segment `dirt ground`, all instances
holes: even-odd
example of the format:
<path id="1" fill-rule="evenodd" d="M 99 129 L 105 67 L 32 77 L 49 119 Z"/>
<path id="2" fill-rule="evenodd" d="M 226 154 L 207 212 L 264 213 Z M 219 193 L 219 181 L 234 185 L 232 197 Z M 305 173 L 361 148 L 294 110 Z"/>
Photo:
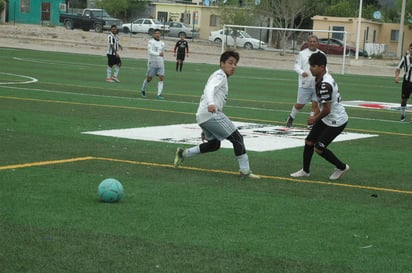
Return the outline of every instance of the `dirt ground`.
<path id="1" fill-rule="evenodd" d="M 102 55 L 106 55 L 107 41 L 107 33 L 96 33 L 92 31 L 86 32 L 79 30 L 67 30 L 62 27 L 53 27 L 37 25 L 15 24 L 0 24 L 0 33 L 3 40 L 2 46 L 7 47 L 63 52 Z M 352 57 L 347 57 L 343 66 L 341 57 L 329 56 L 328 61 L 329 72 L 336 73 L 372 75 L 394 77 L 394 71 L 398 60 L 389 59 L 382 60 L 370 59 L 361 57 L 357 60 Z M 293 70 L 296 54 L 284 54 L 275 50 L 248 50 L 241 48 L 237 49 L 241 55 L 239 66 L 243 66 L 258 67 L 270 69 Z M 215 64 L 217 65 L 222 48 L 205 40 L 189 40 L 190 52 L 186 62 Z M 121 57 L 143 59 L 147 59 L 147 43 L 150 37 L 144 34 L 133 35 L 120 33 L 120 42 L 124 49 L 121 53 Z M 178 38 L 164 37 L 167 49 L 165 59 L 171 61 L 175 60 L 172 51 Z"/>

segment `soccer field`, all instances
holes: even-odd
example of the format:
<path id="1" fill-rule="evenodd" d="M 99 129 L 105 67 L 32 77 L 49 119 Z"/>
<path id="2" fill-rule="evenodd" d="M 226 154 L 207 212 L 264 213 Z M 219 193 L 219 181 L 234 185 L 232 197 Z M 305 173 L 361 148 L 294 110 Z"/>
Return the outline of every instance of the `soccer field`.
<path id="1" fill-rule="evenodd" d="M 297 77 L 294 71 L 268 70 L 245 67 L 241 59 L 235 75 L 229 79 L 229 99 L 224 111 L 240 128 L 244 135 L 253 172 L 262 176 L 261 180 L 241 180 L 238 176 L 238 165 L 230 145 L 216 152 L 187 159 L 178 170 L 173 167 L 176 147 L 189 147 L 200 141 L 198 128 L 194 125 L 197 105 L 209 75 L 218 68 L 218 59 L 215 65 L 185 63 L 182 73 L 175 72 L 175 63 L 167 63 L 164 90 L 165 100 L 156 100 L 157 78 L 149 85 L 147 98 L 140 98 L 140 88 L 146 69 L 146 60 L 124 58 L 119 83 L 105 83 L 106 57 L 4 48 L 0 48 L 0 129 L 1 147 L 0 168 L 0 271 L 5 272 L 223 272 L 346 272 L 411 272 L 412 224 L 411 144 L 412 136 L 411 111 L 407 116 L 407 122 L 399 122 L 400 84 L 395 84 L 393 78 L 335 74 L 350 119 L 344 135 L 348 137 L 330 145 L 331 150 L 352 167 L 342 180 L 332 182 L 327 179 L 335 168 L 315 154 L 313 158 L 310 178 L 294 179 L 288 175 L 301 168 L 303 144 L 308 106 L 296 117 L 294 130 L 284 131 L 285 119 L 296 99 Z M 96 188 L 104 178 L 115 178 L 123 184 L 126 193 L 120 202 L 111 204 L 99 202 Z"/>

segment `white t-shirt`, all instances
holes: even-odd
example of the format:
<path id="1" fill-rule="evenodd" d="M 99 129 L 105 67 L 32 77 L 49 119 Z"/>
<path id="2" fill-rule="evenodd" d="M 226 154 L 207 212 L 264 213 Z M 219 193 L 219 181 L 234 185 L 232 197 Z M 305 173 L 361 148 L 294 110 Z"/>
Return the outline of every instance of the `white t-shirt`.
<path id="1" fill-rule="evenodd" d="M 153 67 L 159 68 L 160 67 L 164 67 L 164 59 L 160 54 L 160 53 L 165 51 L 165 46 L 164 42 L 159 40 L 159 41 L 154 39 L 154 38 L 149 40 L 148 45 L 148 55 L 149 53 L 148 62 L 148 66 Z"/>
<path id="2" fill-rule="evenodd" d="M 203 123 L 210 119 L 214 114 L 208 111 L 208 106 L 214 104 L 216 107 L 216 111 L 222 111 L 225 104 L 226 104 L 228 95 L 228 87 L 227 76 L 223 70 L 219 69 L 210 76 L 204 89 L 203 94 L 201 98 L 196 115 L 196 119 L 199 124 Z"/>
<path id="3" fill-rule="evenodd" d="M 330 74 L 326 73 L 323 77 L 322 81 L 316 84 L 316 92 L 318 99 L 318 104 L 321 111 L 323 107 L 323 104 L 327 102 L 331 102 L 331 110 L 329 114 L 321 119 L 325 124 L 332 127 L 337 127 L 342 125 L 348 121 L 348 116 L 343 105 L 340 102 L 341 98 L 337 84 Z"/>
<path id="4" fill-rule="evenodd" d="M 299 87 L 306 88 L 314 88 L 315 84 L 315 77 L 313 77 L 310 71 L 309 58 L 312 54 L 320 51 L 321 50 L 317 49 L 314 51 L 312 51 L 308 48 L 305 49 L 301 51 L 300 51 L 296 59 L 294 67 L 298 75 L 299 75 L 298 80 Z M 305 72 L 309 75 L 307 77 L 303 77 L 301 73 Z"/>

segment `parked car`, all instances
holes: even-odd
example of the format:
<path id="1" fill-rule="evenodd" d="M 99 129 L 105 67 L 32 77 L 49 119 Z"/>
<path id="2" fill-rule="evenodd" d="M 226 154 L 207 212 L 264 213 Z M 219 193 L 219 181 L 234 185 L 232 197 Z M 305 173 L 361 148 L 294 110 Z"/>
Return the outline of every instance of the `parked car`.
<path id="1" fill-rule="evenodd" d="M 191 25 L 179 22 L 170 21 L 166 24 L 169 25 L 169 31 L 167 35 L 169 36 L 176 37 L 180 37 L 181 34 L 183 34 L 188 38 L 198 38 L 199 36 L 199 29 L 192 26 Z"/>
<path id="2" fill-rule="evenodd" d="M 166 24 L 158 20 L 149 18 L 140 18 L 138 19 L 137 19 L 131 23 L 126 23 L 121 26 L 122 31 L 125 33 L 145 33 L 152 34 L 155 29 L 159 29 L 165 33 L 169 31 L 169 26 Z"/>
<path id="3" fill-rule="evenodd" d="M 72 29 L 79 28 L 85 31 L 90 31 L 88 30 L 93 29 L 97 32 L 101 32 L 104 30 L 110 30 L 112 25 L 116 25 L 119 30 L 123 22 L 119 19 L 111 17 L 105 10 L 101 9 L 95 9 L 87 8 L 82 11 L 83 12 L 78 14 L 66 13 L 61 13 L 59 17 L 59 21 L 64 24 L 66 29 Z"/>
<path id="4" fill-rule="evenodd" d="M 336 55 L 343 55 L 344 49 L 344 42 L 338 39 L 332 38 L 319 38 L 319 46 L 318 48 L 327 54 Z M 346 46 L 346 49 L 345 54 L 349 56 L 355 56 L 356 52 L 356 47 Z M 359 49 L 359 56 L 368 57 L 368 53 L 365 51 L 361 49 Z M 308 47 L 307 42 L 306 42 L 302 45 L 301 50 L 306 48 Z"/>
<path id="5" fill-rule="evenodd" d="M 216 31 L 212 31 L 209 37 L 209 41 L 211 41 L 215 43 L 222 43 L 224 40 L 226 45 L 233 46 L 235 42 L 234 36 L 236 35 L 236 41 L 236 46 L 243 47 L 247 49 L 257 49 L 261 48 L 262 49 L 266 47 L 265 43 L 259 40 L 254 38 L 246 32 L 244 31 L 237 31 L 237 36 L 233 30 L 227 29 L 226 28 L 225 34 L 223 29 Z"/>

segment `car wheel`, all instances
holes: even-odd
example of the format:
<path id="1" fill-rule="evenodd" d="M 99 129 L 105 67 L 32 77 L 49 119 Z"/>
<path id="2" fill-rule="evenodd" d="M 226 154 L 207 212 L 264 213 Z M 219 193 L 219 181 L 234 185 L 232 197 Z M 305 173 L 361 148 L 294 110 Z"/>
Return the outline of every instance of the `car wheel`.
<path id="1" fill-rule="evenodd" d="M 214 41 L 214 43 L 221 44 L 222 42 L 223 41 L 219 38 L 215 38 Z"/>
<path id="2" fill-rule="evenodd" d="M 73 29 L 73 24 L 72 20 L 66 20 L 64 23 L 65 28 L 69 30 Z"/>
<path id="3" fill-rule="evenodd" d="M 103 33 L 103 26 L 102 25 L 98 23 L 99 24 L 95 24 L 94 28 L 95 32 L 101 33 L 102 31 Z"/>
<path id="4" fill-rule="evenodd" d="M 148 32 L 149 35 L 153 35 L 154 29 L 149 29 Z"/>
<path id="5" fill-rule="evenodd" d="M 253 45 L 250 43 L 248 42 L 244 44 L 244 48 L 249 49 L 253 49 Z"/>
<path id="6" fill-rule="evenodd" d="M 128 27 L 124 27 L 123 29 L 123 33 L 128 34 L 130 31 Z"/>

